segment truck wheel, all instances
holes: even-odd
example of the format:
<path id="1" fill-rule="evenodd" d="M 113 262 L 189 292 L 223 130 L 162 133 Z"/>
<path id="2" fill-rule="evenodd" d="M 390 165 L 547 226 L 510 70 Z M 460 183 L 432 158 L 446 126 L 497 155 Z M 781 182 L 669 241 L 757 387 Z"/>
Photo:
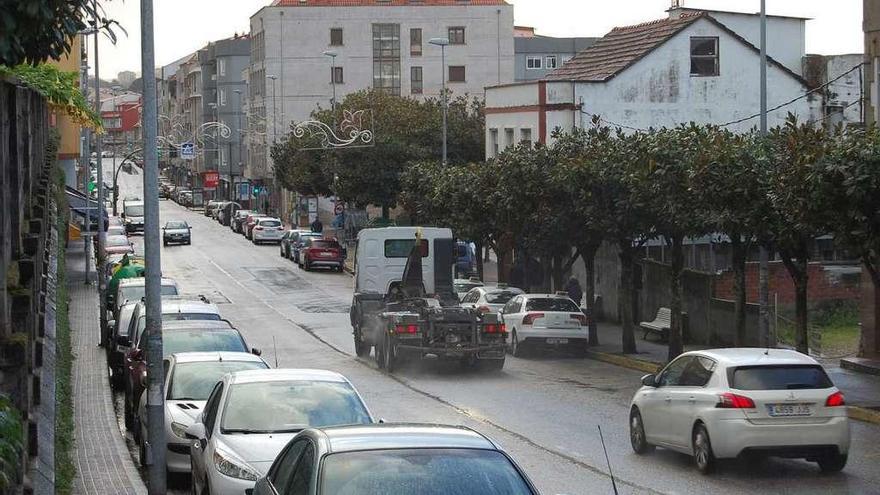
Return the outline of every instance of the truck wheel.
<path id="1" fill-rule="evenodd" d="M 384 368 L 387 372 L 391 373 L 395 370 L 398 360 L 394 346 L 390 337 L 386 336 L 383 343 L 384 348 L 383 353 Z"/>
<path id="2" fill-rule="evenodd" d="M 364 341 L 362 336 L 361 331 L 359 326 L 355 326 L 354 331 L 354 341 L 356 353 L 357 357 L 365 358 L 369 356 L 371 351 L 372 346 Z"/>
<path id="3" fill-rule="evenodd" d="M 480 361 L 481 367 L 488 371 L 500 371 L 504 368 L 505 360 L 506 359 L 503 358 L 499 359 L 484 360 Z"/>
<path id="4" fill-rule="evenodd" d="M 462 369 L 473 369 L 477 367 L 478 361 L 475 355 L 470 355 L 460 358 L 460 365 Z"/>
<path id="5" fill-rule="evenodd" d="M 385 359 L 384 352 L 385 354 L 384 334 L 381 341 L 375 345 L 375 354 L 377 362 L 379 369 L 385 369 Z"/>

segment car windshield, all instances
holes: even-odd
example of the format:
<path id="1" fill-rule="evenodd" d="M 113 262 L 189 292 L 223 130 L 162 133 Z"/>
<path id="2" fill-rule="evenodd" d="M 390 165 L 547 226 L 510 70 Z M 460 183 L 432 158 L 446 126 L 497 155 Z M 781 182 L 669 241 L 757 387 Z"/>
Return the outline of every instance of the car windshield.
<path id="1" fill-rule="evenodd" d="M 266 364 L 260 361 L 205 361 L 201 362 L 179 363 L 174 368 L 170 383 L 168 395 L 168 400 L 206 400 L 216 384 L 224 374 L 244 370 L 263 369 L 267 368 Z"/>
<path id="2" fill-rule="evenodd" d="M 235 384 L 231 388 L 223 416 L 222 429 L 224 433 L 250 433 L 293 432 L 309 427 L 323 427 L 336 425 L 367 424 L 372 422 L 361 400 L 349 384 L 342 382 L 291 380 Z"/>
<path id="3" fill-rule="evenodd" d="M 136 206 L 125 206 L 124 211 L 126 216 L 135 217 L 140 217 L 144 216 L 144 208 L 141 204 Z"/>
<path id="4" fill-rule="evenodd" d="M 162 313 L 162 321 L 188 321 L 192 320 L 197 321 L 217 321 L 221 320 L 220 315 L 215 313 Z M 137 332 L 138 330 L 138 336 L 145 328 L 145 317 L 141 316 L 138 321 Z"/>
<path id="5" fill-rule="evenodd" d="M 167 222 L 165 226 L 166 229 L 187 229 L 188 225 L 184 222 Z"/>
<path id="6" fill-rule="evenodd" d="M 783 365 L 781 366 L 749 366 L 735 368 L 732 373 L 731 388 L 741 390 L 782 390 L 805 389 L 824 389 L 831 388 L 833 384 L 821 366 L 817 365 Z"/>
<path id="7" fill-rule="evenodd" d="M 490 292 L 486 294 L 485 298 L 487 303 L 492 304 L 505 304 L 516 295 L 517 295 L 521 292 L 507 291 L 499 291 L 497 292 Z"/>
<path id="8" fill-rule="evenodd" d="M 119 302 L 121 303 L 127 300 L 130 301 L 137 301 L 142 299 L 145 295 L 145 285 L 134 285 L 136 286 L 121 287 L 121 299 Z M 163 284 L 161 287 L 161 295 L 165 296 L 168 295 L 178 295 L 178 291 L 176 286 Z"/>
<path id="9" fill-rule="evenodd" d="M 115 225 L 109 225 L 107 228 L 106 234 L 109 236 L 116 235 L 125 235 L 125 228 L 121 226 Z"/>
<path id="10" fill-rule="evenodd" d="M 536 298 L 527 300 L 526 311 L 564 312 L 580 312 L 580 310 L 574 302 L 568 299 L 562 298 Z"/>
<path id="11" fill-rule="evenodd" d="M 220 329 L 216 330 L 194 329 L 192 330 L 175 330 L 162 332 L 163 343 L 163 356 L 167 357 L 174 353 L 187 352 L 249 352 L 239 333 L 233 329 Z"/>
<path id="12" fill-rule="evenodd" d="M 396 495 L 532 495 L 532 491 L 521 475 L 505 455 L 495 451 L 470 449 L 401 449 L 397 450 L 377 450 L 335 453 L 326 457 L 322 467 L 319 493 L 326 495 L 384 495 L 392 493 Z"/>
<path id="13" fill-rule="evenodd" d="M 454 283 L 454 288 L 455 292 L 460 293 L 468 292 L 474 288 L 484 286 L 480 283 L 466 282 L 467 283 Z"/>
<path id="14" fill-rule="evenodd" d="M 282 225 L 280 221 L 276 220 L 262 220 L 258 223 L 262 226 L 267 227 L 279 227 Z"/>
<path id="15" fill-rule="evenodd" d="M 107 246 L 112 247 L 125 246 L 129 245 L 130 242 L 125 235 L 115 235 L 113 236 L 108 236 L 105 241 Z"/>

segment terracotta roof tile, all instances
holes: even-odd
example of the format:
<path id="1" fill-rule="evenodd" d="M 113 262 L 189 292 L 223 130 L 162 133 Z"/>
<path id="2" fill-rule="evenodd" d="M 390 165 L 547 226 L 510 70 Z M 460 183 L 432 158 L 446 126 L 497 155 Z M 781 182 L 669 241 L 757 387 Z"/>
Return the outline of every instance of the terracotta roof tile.
<path id="1" fill-rule="evenodd" d="M 582 51 L 558 69 L 547 76 L 548 80 L 568 80 L 586 82 L 600 82 L 610 79 L 643 57 L 661 44 L 698 19 L 704 17 L 704 13 L 685 14 L 677 19 L 662 19 L 626 27 L 616 27 L 590 47 Z"/>
<path id="2" fill-rule="evenodd" d="M 295 7 L 353 7 L 376 6 L 394 6 L 398 7 L 405 6 L 486 6 L 508 5 L 505 0 L 274 0 L 271 6 Z"/>

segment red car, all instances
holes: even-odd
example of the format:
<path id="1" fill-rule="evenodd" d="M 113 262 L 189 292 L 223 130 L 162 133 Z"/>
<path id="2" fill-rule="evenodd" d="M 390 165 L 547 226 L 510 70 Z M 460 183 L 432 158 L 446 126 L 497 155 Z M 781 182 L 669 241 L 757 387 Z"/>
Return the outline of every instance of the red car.
<path id="1" fill-rule="evenodd" d="M 307 271 L 315 267 L 328 267 L 332 270 L 342 271 L 344 266 L 345 257 L 341 245 L 334 239 L 306 238 L 305 243 L 300 252 L 300 266 Z"/>
<path id="2" fill-rule="evenodd" d="M 258 219 L 265 217 L 268 215 L 257 213 L 249 214 L 243 223 L 243 233 L 247 239 L 252 239 L 252 233 Z"/>
<path id="3" fill-rule="evenodd" d="M 135 254 L 133 243 L 131 243 L 126 235 L 106 235 L 104 242 L 104 246 L 105 256 L 108 256 L 118 254 L 122 255 L 127 254 Z"/>

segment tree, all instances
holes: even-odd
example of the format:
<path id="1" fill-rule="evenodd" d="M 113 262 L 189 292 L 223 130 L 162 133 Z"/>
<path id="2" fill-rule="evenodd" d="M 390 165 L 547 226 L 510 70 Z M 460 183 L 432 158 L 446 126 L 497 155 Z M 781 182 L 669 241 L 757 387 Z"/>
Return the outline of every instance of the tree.
<path id="1" fill-rule="evenodd" d="M 58 60 L 70 50 L 73 37 L 93 23 L 88 19 L 98 19 L 97 28 L 115 42 L 116 37 L 112 28 L 117 22 L 104 17 L 104 11 L 99 3 L 96 11 L 93 0 L 0 0 L 0 33 L 0 65 L 11 67 L 24 63 L 33 64 L 44 62 L 50 59 Z"/>
<path id="2" fill-rule="evenodd" d="M 859 257 L 874 286 L 874 322 L 880 322 L 880 131 L 875 127 L 864 129 L 848 127 L 833 146 L 829 159 L 824 161 L 821 184 L 824 188 L 822 195 L 830 199 L 829 207 L 835 214 L 831 229 L 837 240 L 852 253 Z M 869 349 L 863 336 L 860 349 L 862 355 L 877 353 L 876 343 Z"/>
<path id="3" fill-rule="evenodd" d="M 331 153 L 318 149 L 302 149 L 321 147 L 318 139 L 314 137 L 298 139 L 289 136 L 271 148 L 271 154 L 276 176 L 284 188 L 308 196 L 327 196 L 332 195 L 334 167 L 328 166 L 328 162 L 334 160 L 335 156 Z"/>
<path id="4" fill-rule="evenodd" d="M 832 140 L 826 129 L 810 124 L 799 124 L 794 116 L 790 116 L 783 126 L 772 129 L 764 142 L 762 162 L 758 166 L 765 171 L 762 177 L 770 208 L 767 212 L 768 240 L 775 248 L 795 285 L 795 317 L 796 347 L 799 352 L 805 353 L 809 352 L 807 301 L 809 247 L 816 237 L 824 235 L 836 214 L 830 209 L 833 204 L 824 192 L 822 171 Z"/>

